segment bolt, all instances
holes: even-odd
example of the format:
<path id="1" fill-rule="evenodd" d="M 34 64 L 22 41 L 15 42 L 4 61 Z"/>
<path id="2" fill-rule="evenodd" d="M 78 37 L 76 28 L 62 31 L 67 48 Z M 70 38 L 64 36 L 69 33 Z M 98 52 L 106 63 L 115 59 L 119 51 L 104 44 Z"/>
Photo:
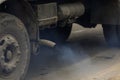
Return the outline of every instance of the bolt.
<path id="1" fill-rule="evenodd" d="M 21 55 L 21 52 L 19 50 L 17 51 L 18 55 Z"/>
<path id="2" fill-rule="evenodd" d="M 7 63 L 3 63 L 3 67 L 6 68 L 7 68 L 8 64 L 7 66 Z"/>
<path id="3" fill-rule="evenodd" d="M 15 69 L 16 67 L 16 65 L 13 65 L 12 68 Z"/>
<path id="4" fill-rule="evenodd" d="M 16 63 L 19 63 L 19 59 L 18 60 L 17 58 Z"/>
<path id="5" fill-rule="evenodd" d="M 13 52 L 9 51 L 7 53 L 7 59 L 10 60 L 12 59 L 12 53 Z"/>
<path id="6" fill-rule="evenodd" d="M 6 58 L 3 56 L 1 56 L 1 60 L 4 60 Z"/>

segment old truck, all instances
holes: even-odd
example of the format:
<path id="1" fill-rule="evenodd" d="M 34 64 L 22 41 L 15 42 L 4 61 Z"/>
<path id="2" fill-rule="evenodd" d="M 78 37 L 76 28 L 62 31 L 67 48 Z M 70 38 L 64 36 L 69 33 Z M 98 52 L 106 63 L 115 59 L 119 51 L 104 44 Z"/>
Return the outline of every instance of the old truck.
<path id="1" fill-rule="evenodd" d="M 96 26 L 96 24 L 102 24 L 104 33 L 106 40 L 110 46 L 119 46 L 120 40 L 120 28 L 119 23 L 120 25 L 119 17 L 120 9 L 119 0 L 0 0 L 0 80 L 23 80 L 28 68 L 29 64 L 30 58 L 31 53 L 36 53 L 36 52 L 40 45 L 44 45 L 48 46 L 53 47 L 56 45 L 62 44 L 68 37 L 71 31 L 72 25 L 74 23 L 76 23 L 82 25 L 82 26 L 91 28 Z"/>

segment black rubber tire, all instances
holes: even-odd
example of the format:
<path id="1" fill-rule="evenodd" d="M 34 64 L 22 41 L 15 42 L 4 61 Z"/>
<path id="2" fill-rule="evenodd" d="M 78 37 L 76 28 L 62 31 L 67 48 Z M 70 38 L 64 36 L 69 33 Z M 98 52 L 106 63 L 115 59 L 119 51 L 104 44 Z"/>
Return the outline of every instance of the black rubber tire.
<path id="1" fill-rule="evenodd" d="M 24 25 L 19 19 L 12 15 L 4 13 L 0 13 L 0 36 L 4 34 L 4 35 L 9 34 L 15 37 L 16 41 L 17 40 L 20 47 L 20 50 L 22 54 L 21 55 L 19 63 L 16 68 L 15 71 L 10 74 L 11 75 L 5 76 L 3 77 L 1 73 L 0 76 L 0 80 L 23 80 L 27 71 L 30 59 L 30 45 L 29 38 L 28 34 Z"/>
<path id="2" fill-rule="evenodd" d="M 102 25 L 105 39 L 106 39 L 106 43 L 107 42 L 109 46 L 114 47 L 119 47 L 120 46 L 120 42 L 119 37 L 120 39 L 119 34 L 120 36 L 120 30 L 119 32 L 120 29 L 119 28 L 120 26 L 116 25 L 111 25 L 105 24 L 107 25 Z"/>
<path id="3" fill-rule="evenodd" d="M 117 28 L 117 31 L 119 43 L 120 46 L 120 24 Z"/>
<path id="4" fill-rule="evenodd" d="M 64 27 L 58 26 L 56 28 L 52 28 L 48 29 L 50 28 L 44 30 L 40 30 L 40 38 L 43 39 L 47 39 L 57 43 L 58 44 L 64 43 L 68 38 L 71 32 L 72 28 L 72 24 L 68 24 Z"/>

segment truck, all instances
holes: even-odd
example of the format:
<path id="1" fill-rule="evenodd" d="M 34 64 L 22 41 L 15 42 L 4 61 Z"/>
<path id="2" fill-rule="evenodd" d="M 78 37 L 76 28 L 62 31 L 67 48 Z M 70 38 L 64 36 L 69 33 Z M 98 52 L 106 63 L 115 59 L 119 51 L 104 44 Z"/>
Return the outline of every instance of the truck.
<path id="1" fill-rule="evenodd" d="M 57 45 L 59 45 L 65 42 L 69 36 L 71 32 L 73 23 L 76 23 L 81 25 L 85 27 L 86 28 L 92 28 L 94 27 L 98 24 L 102 24 L 104 35 L 107 42 L 109 46 L 115 46 L 119 47 L 120 43 L 120 17 L 120 4 L 119 0 L 68 0 L 0 0 L 0 80 L 23 80 L 27 71 L 29 65 L 31 53 L 35 54 L 37 51 L 40 45 L 44 45 L 46 46 L 53 47 Z"/>

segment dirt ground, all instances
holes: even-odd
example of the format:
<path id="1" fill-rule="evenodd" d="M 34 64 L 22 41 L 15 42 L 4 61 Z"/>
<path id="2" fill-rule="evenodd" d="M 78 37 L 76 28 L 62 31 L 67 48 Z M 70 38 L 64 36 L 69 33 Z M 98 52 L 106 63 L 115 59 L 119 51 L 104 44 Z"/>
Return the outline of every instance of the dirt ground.
<path id="1" fill-rule="evenodd" d="M 94 29 L 95 28 L 87 29 L 89 28 L 83 29 L 85 28 L 78 26 L 80 25 L 74 25 L 72 33 L 67 43 L 63 45 L 59 46 L 55 48 L 43 47 L 40 48 L 40 52 L 38 56 L 33 55 L 31 58 L 31 61 L 28 73 L 25 80 L 120 80 L 120 49 L 116 48 L 111 48 L 107 46 L 103 35 L 102 27 L 99 25 Z"/>

